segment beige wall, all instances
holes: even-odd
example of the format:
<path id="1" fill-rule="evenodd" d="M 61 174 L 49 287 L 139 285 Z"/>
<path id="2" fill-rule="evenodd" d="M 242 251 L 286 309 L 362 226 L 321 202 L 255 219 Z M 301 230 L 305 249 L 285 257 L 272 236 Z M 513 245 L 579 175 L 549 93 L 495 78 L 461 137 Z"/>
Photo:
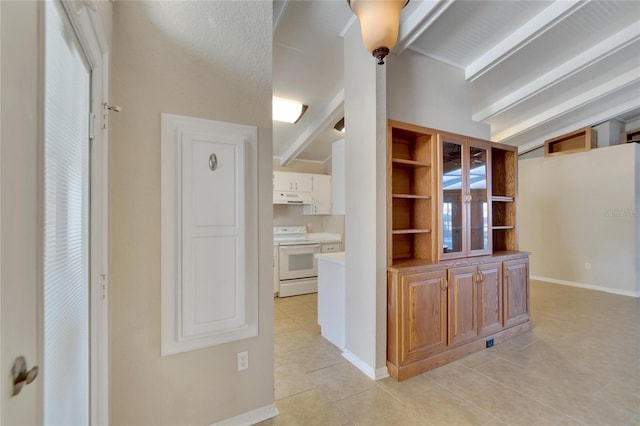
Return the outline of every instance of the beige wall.
<path id="1" fill-rule="evenodd" d="M 472 84 L 466 81 L 463 70 L 408 50 L 400 56 L 393 56 L 387 61 L 387 87 L 388 117 L 392 119 L 488 140 L 490 136 L 490 126 L 472 120 Z"/>
<path id="2" fill-rule="evenodd" d="M 519 161 L 519 208 L 518 222 L 520 250 L 531 251 L 531 275 L 591 286 L 625 294 L 640 294 L 637 274 L 638 248 L 638 195 L 637 178 L 640 146 L 636 144 L 626 144 L 592 150 L 588 152 L 548 158 L 536 158 Z M 591 269 L 585 269 L 585 263 L 590 263 Z"/>
<path id="3" fill-rule="evenodd" d="M 111 423 L 116 424 L 209 424 L 272 404 L 274 397 L 273 367 L 272 216 L 272 125 L 271 121 L 272 71 L 272 3 L 263 1 L 169 2 L 115 2 L 114 13 L 111 101 L 123 107 L 123 112 L 111 115 L 110 192 L 110 267 Z M 259 337 L 166 357 L 160 357 L 160 117 L 162 112 L 258 126 L 259 245 Z M 249 350 L 249 370 L 236 372 L 236 353 Z"/>

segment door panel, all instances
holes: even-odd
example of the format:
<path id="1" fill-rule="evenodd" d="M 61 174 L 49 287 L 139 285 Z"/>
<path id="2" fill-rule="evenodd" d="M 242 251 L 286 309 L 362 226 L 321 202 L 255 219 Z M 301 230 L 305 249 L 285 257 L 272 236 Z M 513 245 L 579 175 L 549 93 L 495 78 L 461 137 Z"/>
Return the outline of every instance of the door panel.
<path id="1" fill-rule="evenodd" d="M 44 98 L 43 255 L 43 320 L 44 324 L 43 343 L 43 424 L 89 424 L 89 418 L 89 160 L 89 131 L 90 73 L 62 6 L 55 2 L 45 2 Z"/>
<path id="2" fill-rule="evenodd" d="M 464 200 L 464 188 L 466 188 L 466 177 L 463 172 L 464 168 L 464 139 L 449 135 L 439 135 L 439 147 L 440 157 L 439 161 L 441 185 L 440 220 L 441 245 L 440 250 L 440 258 L 443 259 L 460 257 L 464 256 L 466 243 L 466 204 Z"/>
<path id="3" fill-rule="evenodd" d="M 520 259 L 511 261 L 504 262 L 504 272 L 505 304 L 505 314 L 506 326 L 508 327 L 525 322 L 529 319 L 529 266 L 528 259 Z"/>
<path id="4" fill-rule="evenodd" d="M 491 254 L 491 238 L 489 230 L 489 226 L 491 217 L 491 209 L 489 204 L 490 196 L 490 180 L 488 172 L 490 171 L 490 149 L 485 147 L 470 145 L 468 151 L 469 158 L 466 164 L 469 164 L 468 177 L 467 176 L 468 183 L 469 243 L 469 255 Z"/>
<path id="5" fill-rule="evenodd" d="M 1 70 L 0 139 L 0 259 L 1 370 L 0 424 L 32 425 L 41 423 L 38 412 L 37 399 L 38 387 L 42 382 L 40 376 L 31 384 L 24 387 L 19 395 L 12 397 L 9 376 L 14 359 L 20 355 L 25 357 L 29 368 L 38 363 L 37 340 L 38 257 L 37 248 L 38 198 L 38 166 L 39 124 L 38 120 L 39 54 L 38 36 L 39 32 L 38 17 L 40 2 L 9 2 L 1 1 L 0 6 Z M 19 40 L 15 44 L 5 40 Z"/>
<path id="6" fill-rule="evenodd" d="M 473 266 L 449 269 L 448 310 L 449 338 L 448 340 L 450 345 L 460 344 L 474 339 L 478 335 L 477 314 L 477 295 L 475 277 L 476 266 Z"/>
<path id="7" fill-rule="evenodd" d="M 401 363 L 408 363 L 445 349 L 447 344 L 446 309 L 446 271 L 440 271 L 421 274 L 414 274 L 402 276 L 401 280 L 402 292 L 401 309 L 406 313 L 401 316 L 403 322 L 402 327 L 402 344 Z"/>
<path id="8" fill-rule="evenodd" d="M 482 336 L 494 333 L 501 330 L 503 326 L 502 279 L 502 262 L 479 265 L 478 269 L 480 273 L 480 277 L 478 286 L 479 308 L 479 335 Z"/>

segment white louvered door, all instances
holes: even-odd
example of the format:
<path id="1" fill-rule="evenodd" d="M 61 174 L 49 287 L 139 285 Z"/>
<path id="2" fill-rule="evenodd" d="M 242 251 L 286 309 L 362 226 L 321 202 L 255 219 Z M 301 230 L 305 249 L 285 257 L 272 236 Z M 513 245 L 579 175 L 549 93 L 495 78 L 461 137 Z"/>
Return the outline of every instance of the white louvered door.
<path id="1" fill-rule="evenodd" d="M 90 381 L 89 344 L 89 142 L 90 73 L 73 31 L 61 6 L 53 2 L 46 2 L 45 11 L 44 141 L 43 260 L 44 309 L 43 352 L 43 423 L 54 425 L 80 425 L 89 423 L 89 387 Z"/>

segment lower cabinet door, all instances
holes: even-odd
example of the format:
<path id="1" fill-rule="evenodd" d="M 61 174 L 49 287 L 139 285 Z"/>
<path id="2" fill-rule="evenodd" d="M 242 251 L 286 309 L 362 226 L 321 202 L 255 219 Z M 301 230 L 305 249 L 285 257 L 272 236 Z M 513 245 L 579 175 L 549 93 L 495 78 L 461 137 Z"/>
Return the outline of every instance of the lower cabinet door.
<path id="1" fill-rule="evenodd" d="M 478 282 L 478 315 L 479 336 L 483 336 L 495 333 L 499 331 L 504 327 L 503 310 L 503 294 L 502 261 L 488 264 L 482 264 L 478 266 L 479 277 Z"/>
<path id="2" fill-rule="evenodd" d="M 401 279 L 401 317 L 402 325 L 401 329 L 402 337 L 401 363 L 406 364 L 420 359 L 445 349 L 447 345 L 447 338 L 446 271 L 437 271 L 433 272 L 403 275 Z"/>
<path id="3" fill-rule="evenodd" d="M 448 342 L 450 345 L 454 345 L 466 342 L 475 339 L 478 335 L 478 327 L 477 320 L 478 316 L 477 309 L 478 304 L 476 286 L 476 272 L 477 268 L 475 265 L 449 269 L 448 308 L 448 323 L 449 327 Z"/>
<path id="4" fill-rule="evenodd" d="M 529 308 L 530 304 L 529 297 L 529 264 L 528 259 L 518 259 L 504 262 L 504 274 L 505 326 L 510 327 L 525 322 L 529 319 Z"/>

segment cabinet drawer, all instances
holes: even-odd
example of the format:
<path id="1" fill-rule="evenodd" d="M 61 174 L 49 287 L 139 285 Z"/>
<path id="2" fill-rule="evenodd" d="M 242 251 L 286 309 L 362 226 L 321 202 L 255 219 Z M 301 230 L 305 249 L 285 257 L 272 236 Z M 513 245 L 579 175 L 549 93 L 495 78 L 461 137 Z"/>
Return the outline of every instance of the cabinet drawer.
<path id="1" fill-rule="evenodd" d="M 328 243 L 322 244 L 321 251 L 323 253 L 335 252 L 339 252 L 342 251 L 342 243 L 338 242 L 334 243 Z"/>

